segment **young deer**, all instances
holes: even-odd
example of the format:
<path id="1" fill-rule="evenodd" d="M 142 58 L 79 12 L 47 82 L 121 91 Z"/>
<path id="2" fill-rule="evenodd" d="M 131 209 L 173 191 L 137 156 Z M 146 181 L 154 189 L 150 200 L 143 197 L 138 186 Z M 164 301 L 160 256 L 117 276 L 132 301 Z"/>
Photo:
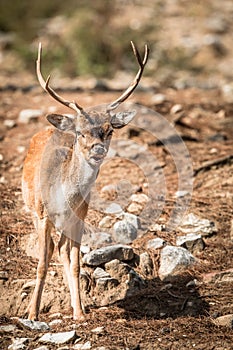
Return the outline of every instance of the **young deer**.
<path id="1" fill-rule="evenodd" d="M 27 310 L 28 317 L 31 321 L 38 319 L 41 298 L 48 266 L 54 250 L 54 243 L 51 236 L 52 227 L 60 234 L 60 240 L 58 244 L 59 254 L 63 264 L 70 291 L 74 319 L 82 319 L 84 315 L 81 303 L 79 281 L 80 265 L 79 261 L 81 237 L 84 229 L 84 221 L 88 208 L 90 190 L 96 179 L 101 164 L 108 150 L 113 130 L 121 128 L 128 124 L 135 115 L 135 111 L 112 113 L 116 108 L 131 95 L 139 82 L 148 58 L 149 51 L 146 44 L 143 60 L 135 46 L 131 41 L 133 51 L 139 65 L 139 69 L 133 82 L 118 99 L 108 105 L 105 111 L 90 110 L 86 111 L 77 103 L 68 101 L 59 96 L 49 85 L 50 75 L 45 82 L 40 67 L 42 47 L 39 43 L 37 65 L 36 63 L 37 76 L 41 87 L 57 101 L 75 111 L 76 115 L 67 115 L 51 114 L 47 116 L 47 120 L 55 127 L 39 132 L 32 138 L 27 156 L 24 164 L 22 186 L 23 197 L 26 205 L 32 213 L 33 221 L 38 234 L 39 248 L 39 260 L 37 270 L 36 284 L 32 298 Z"/>

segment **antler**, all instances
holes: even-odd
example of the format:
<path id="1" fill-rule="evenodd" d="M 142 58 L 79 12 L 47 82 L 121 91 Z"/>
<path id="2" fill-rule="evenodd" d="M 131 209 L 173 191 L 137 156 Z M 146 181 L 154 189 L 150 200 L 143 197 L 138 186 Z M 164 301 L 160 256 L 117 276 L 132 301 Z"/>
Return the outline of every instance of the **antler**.
<path id="1" fill-rule="evenodd" d="M 137 86 L 140 80 L 145 66 L 147 62 L 149 53 L 149 49 L 147 45 L 145 45 L 145 49 L 143 61 L 140 55 L 138 50 L 132 41 L 131 40 L 131 44 L 133 51 L 134 54 L 140 67 L 133 81 L 130 85 L 119 98 L 114 101 L 107 107 L 107 111 L 110 111 L 115 109 L 130 96 Z"/>
<path id="2" fill-rule="evenodd" d="M 75 102 L 68 101 L 64 99 L 60 96 L 49 86 L 50 76 L 50 74 L 48 77 L 46 81 L 44 79 L 42 75 L 40 67 L 41 65 L 41 61 L 42 45 L 43 44 L 39 43 L 38 52 L 38 57 L 36 63 L 36 70 L 38 79 L 41 86 L 45 91 L 49 93 L 52 97 L 53 98 L 62 104 L 74 110 L 79 113 L 79 112 L 83 110 L 83 108 L 74 101 Z"/>

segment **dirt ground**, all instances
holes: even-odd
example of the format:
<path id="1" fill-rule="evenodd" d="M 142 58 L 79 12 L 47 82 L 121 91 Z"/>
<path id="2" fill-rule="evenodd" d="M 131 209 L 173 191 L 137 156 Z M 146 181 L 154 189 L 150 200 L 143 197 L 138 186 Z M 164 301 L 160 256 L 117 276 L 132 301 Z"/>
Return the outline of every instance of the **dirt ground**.
<path id="1" fill-rule="evenodd" d="M 208 281 L 206 275 L 218 271 L 223 272 L 232 268 L 233 248 L 232 218 L 233 210 L 233 149 L 233 104 L 225 102 L 218 89 L 204 90 L 193 88 L 178 90 L 168 88 L 157 92 L 166 95 L 166 100 L 154 106 L 152 97 L 155 91 L 135 93 L 131 100 L 146 106 L 160 113 L 173 124 L 185 143 L 190 153 L 194 172 L 194 188 L 188 211 L 213 221 L 217 227 L 217 232 L 211 237 L 205 238 L 205 250 L 195 255 L 199 262 L 184 275 L 174 281 L 172 292 L 164 288 L 168 282 L 161 282 L 157 277 L 149 279 L 147 288 L 137 297 L 131 297 L 105 308 L 88 308 L 86 322 L 77 326 L 77 332 L 83 342 L 90 340 L 93 348 L 104 346 L 108 349 L 204 349 L 227 350 L 233 349 L 233 330 L 228 327 L 214 325 L 213 321 L 217 317 L 233 313 L 233 280 L 232 276 L 224 281 Z M 2 324 L 11 324 L 11 316 L 21 316 L 28 300 L 27 298 L 20 307 L 19 285 L 35 278 L 37 259 L 27 256 L 21 242 L 29 239 L 30 232 L 34 231 L 29 215 L 25 213 L 21 196 L 21 178 L 23 162 L 31 136 L 47 125 L 45 118 L 26 124 L 19 124 L 18 119 L 19 112 L 26 108 L 38 109 L 43 108 L 46 114 L 54 103 L 37 88 L 28 91 L 20 88 L 13 89 L 9 87 L 1 90 L 0 113 L 0 151 L 2 155 L 0 173 L 1 204 L 0 263 L 1 278 L 0 282 L 1 306 L 0 320 Z M 177 175 L 168 153 L 163 145 L 150 139 L 146 133 L 136 132 L 129 127 L 121 133 L 123 138 L 132 139 L 141 144 L 147 145 L 161 163 L 166 178 L 167 192 L 164 209 L 159 218 L 160 222 L 165 224 L 173 204 L 174 193 L 177 189 Z M 143 190 L 143 176 L 135 176 L 135 169 L 123 159 L 119 164 L 113 163 L 101 171 L 98 180 L 99 187 L 113 183 L 122 173 L 122 169 L 126 169 L 128 180 Z M 110 101 L 118 95 L 110 91 L 87 91 L 63 94 L 71 99 L 78 98 L 81 105 L 96 105 Z M 50 276 L 45 289 L 52 288 L 56 299 L 57 295 L 67 293 L 61 281 L 61 265 L 54 265 L 50 268 L 57 271 L 56 279 Z M 20 337 L 26 336 L 33 339 L 28 349 L 33 349 L 39 346 L 37 342 L 40 334 L 18 327 L 13 336 Z M 145 242 L 157 233 L 149 231 L 149 226 L 143 237 L 137 239 L 133 244 L 139 251 L 145 246 Z M 58 303 L 49 310 L 42 310 L 40 320 L 48 321 L 50 313 L 61 312 Z M 0 342 L 0 349 L 6 349 L 12 342 L 12 334 L 3 333 Z M 55 330 L 60 331 L 70 330 L 74 321 L 68 316 Z M 174 244 L 177 231 L 168 232 L 160 232 L 159 236 Z M 88 222 L 97 223 L 102 216 L 92 208 L 88 216 Z M 182 104 L 181 112 L 172 114 L 170 109 L 176 104 Z M 15 125 L 10 127 L 3 123 L 5 119 L 15 121 Z M 100 334 L 92 333 L 93 328 L 104 326 Z M 187 286 L 188 282 L 195 279 L 199 282 L 191 288 Z M 57 111 L 68 112 L 58 106 Z M 70 316 L 69 309 L 64 315 Z"/>

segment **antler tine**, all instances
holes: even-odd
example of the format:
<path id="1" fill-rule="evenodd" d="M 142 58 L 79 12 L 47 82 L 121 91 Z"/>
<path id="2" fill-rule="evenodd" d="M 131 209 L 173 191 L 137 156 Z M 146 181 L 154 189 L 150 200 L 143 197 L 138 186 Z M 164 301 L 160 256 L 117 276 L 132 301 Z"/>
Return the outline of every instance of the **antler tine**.
<path id="1" fill-rule="evenodd" d="M 56 93 L 49 85 L 50 78 L 50 74 L 45 82 L 41 72 L 41 61 L 42 45 L 43 44 L 39 43 L 38 52 L 38 57 L 36 63 L 36 69 L 38 80 L 42 88 L 52 96 L 55 100 L 68 107 L 76 111 L 77 112 L 79 112 L 83 110 L 83 108 L 74 101 L 75 102 L 68 101 L 63 98 Z"/>
<path id="2" fill-rule="evenodd" d="M 119 98 L 114 101 L 107 107 L 107 111 L 110 111 L 115 109 L 130 96 L 137 86 L 138 85 L 142 75 L 145 66 L 147 62 L 149 53 L 149 49 L 147 45 L 145 45 L 145 50 L 143 60 L 142 59 L 137 48 L 133 42 L 134 41 L 131 41 L 131 45 L 135 56 L 140 67 L 133 81 L 130 85 Z"/>

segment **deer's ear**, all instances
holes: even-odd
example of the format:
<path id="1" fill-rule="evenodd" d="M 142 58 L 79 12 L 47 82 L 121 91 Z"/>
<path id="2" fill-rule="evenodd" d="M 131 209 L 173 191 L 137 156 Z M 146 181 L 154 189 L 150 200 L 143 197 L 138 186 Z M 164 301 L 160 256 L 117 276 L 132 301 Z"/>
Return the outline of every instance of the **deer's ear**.
<path id="1" fill-rule="evenodd" d="M 112 127 L 118 129 L 123 127 L 128 124 L 128 123 L 132 121 L 132 120 L 135 116 L 136 115 L 136 111 L 126 111 L 124 112 L 119 112 L 113 115 L 112 114 L 111 123 Z"/>
<path id="2" fill-rule="evenodd" d="M 73 116 L 62 115 L 56 114 L 51 114 L 46 117 L 49 122 L 58 129 L 62 131 L 75 131 L 74 118 Z"/>

